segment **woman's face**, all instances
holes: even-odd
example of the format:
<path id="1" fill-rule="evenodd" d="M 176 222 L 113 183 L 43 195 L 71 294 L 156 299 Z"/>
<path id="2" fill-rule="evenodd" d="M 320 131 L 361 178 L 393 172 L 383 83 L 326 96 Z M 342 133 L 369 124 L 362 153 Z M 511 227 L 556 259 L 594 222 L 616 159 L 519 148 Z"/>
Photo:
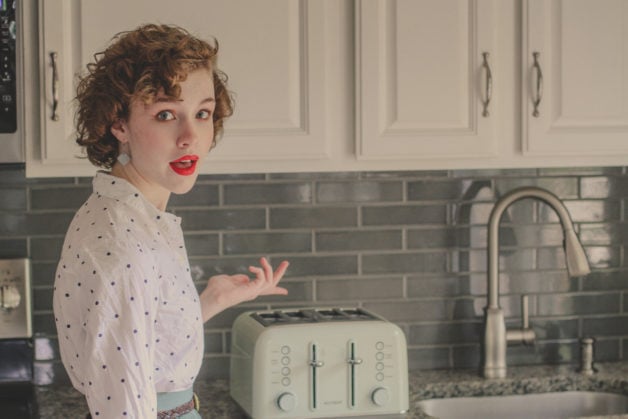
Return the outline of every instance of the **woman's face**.
<path id="1" fill-rule="evenodd" d="M 169 99 L 162 95 L 157 96 L 152 104 L 145 104 L 139 100 L 135 100 L 131 103 L 129 119 L 113 126 L 112 132 L 129 152 L 132 160 L 123 168 L 124 176 L 159 207 L 165 196 L 164 207 L 170 193 L 182 194 L 188 192 L 193 186 L 196 180 L 201 161 L 210 151 L 214 137 L 213 114 L 215 106 L 215 97 L 212 73 L 205 69 L 199 69 L 189 73 L 186 80 L 180 83 L 181 93 L 177 100 Z"/>

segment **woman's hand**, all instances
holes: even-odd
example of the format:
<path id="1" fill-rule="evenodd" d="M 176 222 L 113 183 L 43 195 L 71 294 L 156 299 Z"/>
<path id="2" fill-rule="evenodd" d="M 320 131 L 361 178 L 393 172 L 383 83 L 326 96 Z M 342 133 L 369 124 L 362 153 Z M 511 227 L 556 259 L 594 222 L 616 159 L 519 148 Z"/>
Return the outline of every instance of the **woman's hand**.
<path id="1" fill-rule="evenodd" d="M 218 313 L 228 308 L 245 301 L 249 301 L 254 299 L 261 295 L 286 295 L 288 292 L 285 288 L 276 286 L 285 273 L 289 265 L 287 261 L 282 261 L 275 271 L 265 258 L 261 258 L 260 263 L 261 267 L 253 266 L 249 266 L 249 271 L 256 276 L 253 280 L 245 274 L 227 275 L 218 275 L 210 278 L 206 287 L 200 295 L 203 320 L 205 322 Z"/>

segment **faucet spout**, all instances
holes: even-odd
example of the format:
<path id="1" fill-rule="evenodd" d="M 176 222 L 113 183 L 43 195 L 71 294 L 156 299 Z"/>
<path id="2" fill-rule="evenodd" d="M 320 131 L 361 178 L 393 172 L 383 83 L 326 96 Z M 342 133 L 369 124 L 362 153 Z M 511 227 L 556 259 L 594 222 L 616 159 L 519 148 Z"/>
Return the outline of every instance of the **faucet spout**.
<path id="1" fill-rule="evenodd" d="M 590 270 L 584 250 L 574 230 L 572 221 L 567 209 L 560 199 L 550 192 L 544 189 L 536 187 L 523 187 L 512 191 L 500 198 L 495 205 L 489 218 L 488 231 L 488 265 L 487 306 L 485 310 L 485 324 L 483 362 L 483 375 L 488 378 L 501 378 L 506 376 L 506 344 L 514 335 L 506 330 L 503 313 L 499 305 L 499 225 L 503 214 L 508 207 L 515 202 L 525 198 L 533 198 L 548 204 L 557 214 L 560 220 L 564 235 L 564 248 L 566 256 L 566 264 L 570 276 L 580 276 L 588 274 Z M 521 330 L 527 341 L 534 341 L 534 330 L 525 327 Z"/>

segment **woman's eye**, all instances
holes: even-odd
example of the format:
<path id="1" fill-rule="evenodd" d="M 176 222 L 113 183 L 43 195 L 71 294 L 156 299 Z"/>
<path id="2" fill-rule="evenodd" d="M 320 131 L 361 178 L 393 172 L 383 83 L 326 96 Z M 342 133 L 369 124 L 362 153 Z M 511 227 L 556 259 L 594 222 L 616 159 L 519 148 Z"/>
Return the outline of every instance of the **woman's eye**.
<path id="1" fill-rule="evenodd" d="M 202 110 L 197 113 L 197 118 L 200 119 L 209 119 L 211 114 L 209 111 L 205 110 Z"/>
<path id="2" fill-rule="evenodd" d="M 174 116 L 172 112 L 170 111 L 161 111 L 156 115 L 156 119 L 160 121 L 164 121 L 173 120 L 174 118 Z"/>

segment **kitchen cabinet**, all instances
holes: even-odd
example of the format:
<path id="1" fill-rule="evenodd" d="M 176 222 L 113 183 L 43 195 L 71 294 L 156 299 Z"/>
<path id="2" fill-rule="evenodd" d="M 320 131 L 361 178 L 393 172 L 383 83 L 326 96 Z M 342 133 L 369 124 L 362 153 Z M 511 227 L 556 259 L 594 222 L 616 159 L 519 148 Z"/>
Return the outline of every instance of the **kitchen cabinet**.
<path id="1" fill-rule="evenodd" d="M 628 65 L 628 2 L 621 0 L 533 0 L 511 1 L 471 0 L 390 0 L 358 0 L 356 15 L 357 70 L 359 82 L 357 92 L 357 155 L 362 159 L 415 160 L 415 167 L 436 168 L 538 167 L 551 166 L 628 164 Z"/>
<path id="2" fill-rule="evenodd" d="M 497 97 L 493 97 L 492 73 L 499 74 L 497 57 L 496 8 L 492 0 L 463 1 L 415 0 L 384 1 L 376 0 L 362 0 L 357 3 L 357 31 L 359 84 L 357 90 L 357 153 L 361 159 L 406 159 L 410 156 L 419 159 L 448 158 L 476 158 L 495 157 L 500 109 Z"/>
<path id="3" fill-rule="evenodd" d="M 528 155 L 594 155 L 623 153 L 628 156 L 628 3 L 624 0 L 570 0 L 566 1 L 526 0 L 523 9 L 523 115 L 524 119 L 523 150 Z M 540 101 L 536 110 L 534 105 L 535 99 Z"/>
<path id="4" fill-rule="evenodd" d="M 347 68 L 347 55 L 339 54 L 337 4 L 332 1 L 279 0 L 268 2 L 241 0 L 187 0 L 183 2 L 160 0 L 112 0 L 95 2 L 87 0 L 40 0 L 26 2 L 27 19 L 36 21 L 34 15 L 38 14 L 39 36 L 39 56 L 31 58 L 40 73 L 34 75 L 40 83 L 39 90 L 29 95 L 42 105 L 38 108 L 39 120 L 31 119 L 40 132 L 29 134 L 27 176 L 68 176 L 92 174 L 95 170 L 87 161 L 75 158 L 81 151 L 74 141 L 74 102 L 77 74 L 83 73 L 96 52 L 102 51 L 114 34 L 148 22 L 176 24 L 205 39 L 217 38 L 220 46 L 219 67 L 229 75 L 229 85 L 235 96 L 235 113 L 226 123 L 226 132 L 203 169 L 203 173 L 263 170 L 277 161 L 311 161 L 328 159 L 332 141 L 338 141 L 338 103 L 345 103 L 337 96 L 346 94 L 333 83 L 333 66 Z"/>
<path id="5" fill-rule="evenodd" d="M 91 175 L 95 169 L 85 161 L 74 157 L 80 153 L 73 140 L 75 74 L 83 70 L 95 51 L 101 51 L 114 33 L 148 22 L 176 23 L 205 38 L 217 37 L 221 47 L 219 66 L 230 76 L 230 87 L 235 93 L 236 113 L 227 123 L 224 136 L 202 169 L 202 173 L 317 172 L 369 170 L 419 170 L 628 165 L 628 16 L 628 2 L 621 0 L 279 0 L 273 2 L 192 0 L 182 3 L 154 0 L 92 2 L 87 0 L 25 0 L 26 24 L 39 25 L 38 48 L 26 56 L 27 77 L 39 82 L 27 83 L 27 176 L 66 176 Z M 57 52 L 58 96 L 58 120 L 52 119 L 52 52 Z M 33 35 L 24 32 L 25 43 L 30 46 Z M 538 98 L 538 115 L 533 108 Z"/>

